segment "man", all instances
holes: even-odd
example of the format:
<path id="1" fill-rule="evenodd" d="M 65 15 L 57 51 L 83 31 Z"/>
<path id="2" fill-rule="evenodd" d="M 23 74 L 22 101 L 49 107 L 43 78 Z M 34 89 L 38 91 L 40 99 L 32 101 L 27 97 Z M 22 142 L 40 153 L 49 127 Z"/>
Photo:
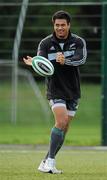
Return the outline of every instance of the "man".
<path id="1" fill-rule="evenodd" d="M 80 88 L 79 69 L 79 65 L 81 65 L 85 63 L 87 54 L 86 49 L 86 45 L 85 40 L 78 36 L 70 32 L 71 20 L 70 14 L 64 11 L 58 11 L 53 15 L 52 20 L 54 28 L 54 32 L 41 41 L 38 47 L 37 55 L 40 55 L 45 57 L 49 60 L 51 61 L 54 66 L 55 70 L 54 74 L 50 77 L 47 78 L 47 98 L 52 109 L 52 111 L 54 115 L 55 121 L 55 125 L 52 129 L 51 134 L 51 138 L 50 143 L 49 150 L 46 156 L 38 168 L 39 171 L 50 173 L 62 173 L 62 171 L 56 169 L 55 164 L 55 157 L 57 153 L 60 149 L 64 141 L 65 136 L 67 132 L 70 122 L 73 118 L 75 114 L 78 107 L 78 101 L 81 95 L 80 94 Z M 29 65 L 31 65 L 32 59 L 32 57 L 27 56 L 27 58 L 23 58 L 24 62 Z"/>

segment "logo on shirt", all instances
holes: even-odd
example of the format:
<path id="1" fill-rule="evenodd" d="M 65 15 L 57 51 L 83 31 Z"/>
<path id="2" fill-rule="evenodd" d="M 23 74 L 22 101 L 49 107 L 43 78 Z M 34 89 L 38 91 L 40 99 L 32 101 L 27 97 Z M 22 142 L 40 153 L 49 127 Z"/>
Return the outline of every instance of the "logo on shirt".
<path id="1" fill-rule="evenodd" d="M 55 50 L 54 46 L 52 46 L 51 45 L 50 50 Z"/>
<path id="2" fill-rule="evenodd" d="M 75 44 L 75 43 L 71 44 L 70 43 L 69 50 L 71 50 L 76 49 Z"/>

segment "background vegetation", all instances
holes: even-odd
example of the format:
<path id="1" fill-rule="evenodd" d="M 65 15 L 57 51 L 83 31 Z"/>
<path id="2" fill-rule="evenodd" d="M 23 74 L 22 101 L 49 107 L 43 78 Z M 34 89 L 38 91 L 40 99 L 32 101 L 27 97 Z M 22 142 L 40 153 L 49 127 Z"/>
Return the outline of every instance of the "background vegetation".
<path id="1" fill-rule="evenodd" d="M 4 83 L 0 88 L 1 93 L 0 96 L 1 101 L 0 102 L 0 110 L 1 108 L 0 117 L 0 143 L 5 144 L 48 144 L 49 142 L 49 137 L 51 129 L 54 123 L 53 115 L 51 113 L 50 115 L 46 120 L 46 118 L 40 104 L 38 100 L 34 95 L 31 89 L 27 83 L 23 82 L 24 83 L 19 84 L 18 93 L 18 102 L 17 121 L 15 125 L 11 120 L 11 111 L 10 90 L 10 86 Z M 69 132 L 68 133 L 66 137 L 65 144 L 66 145 L 76 145 L 76 146 L 80 145 L 84 146 L 89 145 L 91 146 L 96 145 L 100 145 L 101 143 L 101 106 L 100 97 L 101 89 L 99 85 L 95 84 L 82 84 L 82 97 L 80 101 L 80 105 L 74 121 L 72 121 Z M 43 84 L 40 83 L 39 86 L 42 91 L 43 95 L 45 94 Z M 2 96 L 4 92 L 5 96 Z"/>
<path id="2" fill-rule="evenodd" d="M 53 32 L 53 26 L 52 28 L 51 18 L 54 12 L 61 9 L 68 11 L 72 15 L 71 31 L 81 36 L 85 39 L 87 44 L 88 56 L 87 61 L 85 65 L 80 67 L 81 76 L 82 84 L 82 98 L 80 102 L 80 106 L 77 114 L 74 121 L 72 123 L 68 134 L 66 139 L 65 144 L 70 145 L 101 145 L 101 85 L 100 87 L 101 79 L 101 15 L 102 5 L 84 5 L 70 6 L 65 4 L 58 6 L 56 4 L 52 6 L 33 6 L 29 5 L 23 31 L 19 53 L 19 61 L 18 68 L 28 69 L 33 75 L 41 90 L 43 94 L 43 99 L 45 96 L 45 90 L 42 83 L 44 83 L 44 79 L 40 78 L 34 72 L 31 67 L 25 66 L 22 60 L 22 57 L 28 55 L 35 56 L 36 54 L 38 44 L 42 38 Z M 22 76 L 18 77 L 18 92 L 17 109 L 18 107 L 17 116 L 17 121 L 16 125 L 11 123 L 11 108 L 13 99 L 11 95 L 12 85 L 12 51 L 16 30 L 21 6 L 20 2 L 22 1 L 0 1 L 0 41 L 1 45 L 0 54 L 0 83 L 1 81 L 0 91 L 0 143 L 27 144 L 31 143 L 35 144 L 39 143 L 44 144 L 48 144 L 49 140 L 50 129 L 53 125 L 53 118 L 52 113 L 47 121 L 41 108 L 40 103 L 31 88 L 29 83 L 27 79 Z M 30 0 L 29 2 L 36 2 Z M 52 2 L 51 0 L 46 2 Z M 10 6 L 9 2 L 11 2 Z M 40 2 L 42 1 L 35 1 Z"/>
<path id="3" fill-rule="evenodd" d="M 46 37 L 49 34 L 53 32 L 53 26 L 52 28 L 51 18 L 54 12 L 61 9 L 68 11 L 71 15 L 72 16 L 71 31 L 85 38 L 87 44 L 88 54 L 88 58 L 86 66 L 81 67 L 81 75 L 82 73 L 84 79 L 88 78 L 89 79 L 97 81 L 100 81 L 101 57 L 101 5 L 87 5 L 89 6 L 83 5 L 71 6 L 59 5 L 61 6 L 54 5 L 50 7 L 51 6 L 39 6 L 41 5 L 35 6 L 31 6 L 29 5 L 23 31 L 19 57 L 19 66 L 25 68 L 24 62 L 23 64 L 22 59 L 22 57 L 28 55 L 35 56 L 36 54 L 38 44 L 42 38 Z M 3 59 L 10 59 L 11 61 L 12 55 L 12 51 L 14 39 L 20 11 L 21 5 L 20 7 L 20 1 L 15 1 L 15 2 L 19 4 L 9 5 L 0 6 L 0 26 L 1 24 L 0 31 L 0 39 L 1 43 L 0 58 Z M 14 2 L 14 1 L 4 1 L 0 1 L 0 3 L 2 2 L 6 3 L 7 2 Z M 53 1 L 35 1 L 38 2 L 51 2 Z M 27 67 L 26 68 L 27 68 L 34 74 L 32 70 Z M 2 67 L 1 72 L 5 71 Z M 29 3 L 35 2 L 30 0 Z M 99 2 L 97 1 L 91 1 L 94 2 Z M 75 1 L 77 2 L 81 2 L 81 1 Z M 58 2 L 59 1 L 55 1 L 53 2 Z M 86 2 L 87 1 L 83 1 L 82 2 Z M 63 2 L 65 1 L 60 1 Z M 73 1 L 68 1 L 71 2 Z"/>

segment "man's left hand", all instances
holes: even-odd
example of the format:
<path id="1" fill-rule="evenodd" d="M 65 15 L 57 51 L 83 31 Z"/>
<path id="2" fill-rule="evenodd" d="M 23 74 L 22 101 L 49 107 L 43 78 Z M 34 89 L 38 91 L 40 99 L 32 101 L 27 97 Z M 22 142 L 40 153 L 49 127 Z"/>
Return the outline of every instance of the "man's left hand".
<path id="1" fill-rule="evenodd" d="M 60 63 L 62 66 L 64 64 L 65 60 L 64 54 L 62 52 L 58 52 L 56 56 L 56 62 Z"/>

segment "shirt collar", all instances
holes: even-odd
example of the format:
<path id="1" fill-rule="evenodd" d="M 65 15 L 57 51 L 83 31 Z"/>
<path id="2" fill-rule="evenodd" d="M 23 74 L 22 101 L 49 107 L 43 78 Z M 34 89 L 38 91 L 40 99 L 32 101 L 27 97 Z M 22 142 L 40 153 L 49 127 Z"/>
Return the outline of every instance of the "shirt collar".
<path id="1" fill-rule="evenodd" d="M 69 30 L 69 34 L 67 38 L 68 39 L 61 39 L 57 38 L 55 32 L 53 32 L 52 41 L 59 43 L 64 43 L 68 42 L 71 36 L 71 32 Z"/>

